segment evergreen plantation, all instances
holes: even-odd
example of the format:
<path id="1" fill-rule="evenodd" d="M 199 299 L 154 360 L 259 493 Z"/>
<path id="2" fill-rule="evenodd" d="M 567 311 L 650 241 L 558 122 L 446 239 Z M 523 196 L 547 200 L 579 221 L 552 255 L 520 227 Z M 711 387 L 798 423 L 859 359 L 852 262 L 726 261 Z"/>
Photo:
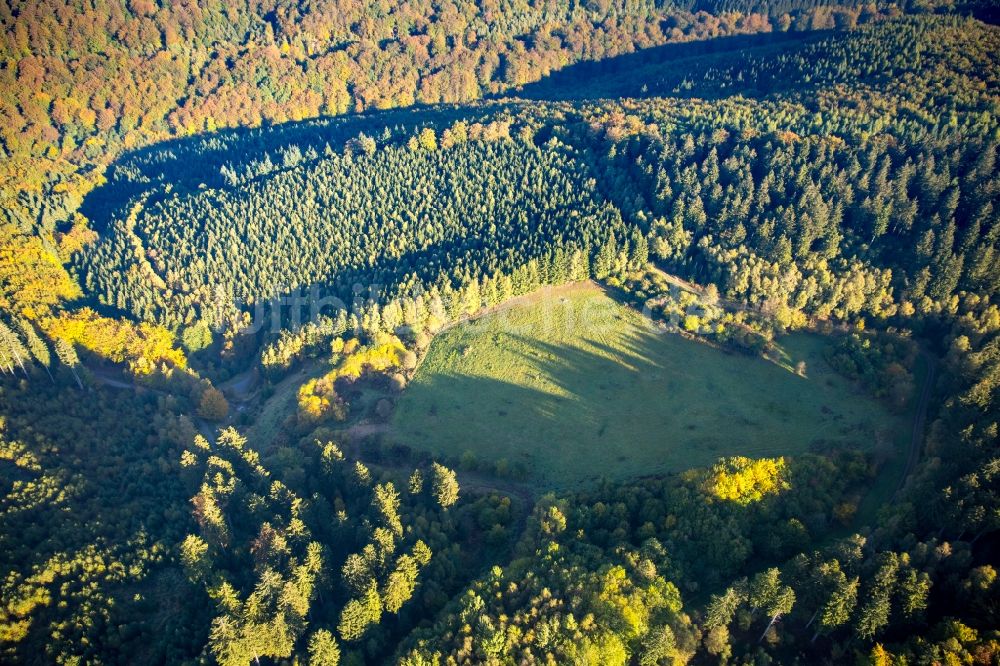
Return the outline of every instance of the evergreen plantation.
<path id="1" fill-rule="evenodd" d="M 461 120 L 395 112 L 385 119 L 398 122 L 377 140 L 363 133 L 345 139 L 343 123 L 334 121 L 291 130 L 296 141 L 269 147 L 261 136 L 231 137 L 223 154 L 213 138 L 189 147 L 161 150 L 115 167 L 117 187 L 130 192 L 146 189 L 139 209 L 130 203 L 109 215 L 107 234 L 77 259 L 80 282 L 103 303 L 173 327 L 234 317 L 234 302 L 250 304 L 298 291 L 335 296 L 351 310 L 360 284 L 368 301 L 400 297 L 399 310 L 408 310 L 405 293 L 463 290 L 475 284 L 490 306 L 543 284 L 591 276 L 599 278 L 641 265 L 648 254 L 681 275 L 718 284 L 724 295 L 770 310 L 786 326 L 807 317 L 883 317 L 983 285 L 992 290 L 1000 279 L 995 259 L 996 129 L 979 113 L 990 101 L 970 96 L 960 124 L 937 125 L 939 117 L 920 119 L 907 111 L 927 103 L 892 90 L 879 99 L 902 110 L 876 118 L 857 102 L 732 99 L 718 102 L 637 102 L 630 106 L 504 105 Z M 813 47 L 801 47 L 800 68 L 838 58 L 848 42 L 854 57 L 889 75 L 896 65 L 882 61 L 888 30 L 878 25 L 833 39 L 821 59 Z M 892 23 L 900 49 L 916 38 L 935 44 L 958 39 L 984 58 L 992 33 L 938 18 L 932 33 L 925 23 L 910 19 Z M 962 88 L 963 70 L 943 70 L 934 64 L 920 90 Z M 171 188 L 171 174 L 203 150 L 211 165 L 185 177 L 190 187 Z M 449 318 L 480 307 L 480 297 L 450 298 Z M 533 276 L 506 284 L 533 260 L 540 262 Z M 863 140 L 881 124 L 879 140 Z M 401 323 L 392 315 L 388 331 Z"/>
<path id="2" fill-rule="evenodd" d="M 199 6 L 167 3 L 9 3 L 0 9 L 4 37 L 4 216 L 0 268 L 0 658 L 9 663 L 429 664 L 994 664 L 1000 657 L 1000 456 L 1000 80 L 1000 34 L 987 5 L 759 3 L 296 3 L 278 1 Z M 753 456 L 733 435 L 712 463 L 630 478 L 595 469 L 586 482 L 552 492 L 525 466 L 435 446 L 435 431 L 464 432 L 461 399 L 449 417 L 421 393 L 450 358 L 488 368 L 505 337 L 460 328 L 501 315 L 517 296 L 565 305 L 554 286 L 584 283 L 627 315 L 608 315 L 608 327 L 642 318 L 657 335 L 682 336 L 715 360 L 825 383 L 804 392 L 822 418 L 794 424 L 812 435 L 782 455 Z M 839 423 L 833 396 L 843 389 L 907 431 L 888 444 L 873 425 Z M 420 405 L 422 436 L 407 438 L 396 405 Z M 806 330 L 821 352 L 798 364 L 786 351 Z M 505 352 L 522 355 L 547 339 L 525 331 Z M 571 449 L 555 430 L 521 448 Z M 515 394 L 497 375 L 474 398 Z M 722 436 L 738 431 L 726 418 L 694 425 Z M 663 411 L 699 394 L 680 386 Z M 613 437 L 616 448 L 605 455 L 630 456 L 628 437 Z M 607 344 L 601 352 L 625 365 L 626 353 Z M 697 384 L 707 376 L 691 366 L 681 380 Z"/>

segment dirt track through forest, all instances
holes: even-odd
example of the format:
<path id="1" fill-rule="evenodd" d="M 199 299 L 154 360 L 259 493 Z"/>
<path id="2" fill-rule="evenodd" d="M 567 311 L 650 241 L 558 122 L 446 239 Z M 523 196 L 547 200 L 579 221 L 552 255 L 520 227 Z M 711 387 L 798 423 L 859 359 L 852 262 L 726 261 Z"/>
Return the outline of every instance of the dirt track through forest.
<path id="1" fill-rule="evenodd" d="M 894 498 L 899 495 L 919 461 L 923 443 L 923 437 L 929 401 L 932 393 L 936 370 L 935 360 L 928 352 L 921 353 L 927 365 L 927 374 L 924 380 L 918 406 L 914 416 L 910 444 L 907 454 L 907 461 L 897 487 L 894 494 Z"/>

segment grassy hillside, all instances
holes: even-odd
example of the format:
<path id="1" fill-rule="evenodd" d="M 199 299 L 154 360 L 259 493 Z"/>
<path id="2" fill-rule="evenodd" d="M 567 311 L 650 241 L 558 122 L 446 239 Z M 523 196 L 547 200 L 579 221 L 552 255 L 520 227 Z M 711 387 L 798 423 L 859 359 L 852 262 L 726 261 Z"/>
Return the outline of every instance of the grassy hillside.
<path id="1" fill-rule="evenodd" d="M 793 454 L 832 443 L 868 448 L 895 442 L 906 425 L 860 393 L 822 361 L 823 338 L 802 334 L 788 337 L 782 345 L 792 365 L 805 360 L 807 369 L 805 378 L 769 361 L 730 354 L 651 328 L 638 312 L 618 304 L 592 283 L 543 290 L 438 335 L 397 408 L 393 428 L 402 442 L 440 454 L 457 457 L 470 452 L 479 460 L 526 464 L 534 481 L 543 486 L 563 488 L 604 477 L 621 478 L 709 465 L 721 456 L 738 454 L 754 457 Z"/>

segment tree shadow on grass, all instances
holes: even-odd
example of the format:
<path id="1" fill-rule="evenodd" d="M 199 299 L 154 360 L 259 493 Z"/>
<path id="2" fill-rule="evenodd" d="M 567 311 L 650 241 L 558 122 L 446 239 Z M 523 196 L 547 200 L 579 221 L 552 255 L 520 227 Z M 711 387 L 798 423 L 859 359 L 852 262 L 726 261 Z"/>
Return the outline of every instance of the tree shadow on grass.
<path id="1" fill-rule="evenodd" d="M 406 443 L 456 458 L 470 450 L 479 460 L 493 462 L 504 459 L 513 465 L 522 465 L 528 469 L 533 483 L 558 487 L 588 478 L 593 480 L 614 470 L 615 447 L 601 447 L 601 441 L 615 425 L 608 423 L 607 412 L 593 398 L 595 374 L 615 362 L 594 351 L 565 346 L 550 345 L 522 336 L 515 336 L 509 341 L 522 361 L 514 370 L 515 376 L 504 379 L 451 371 L 422 376 L 408 388 L 397 410 L 395 422 Z M 629 354 L 625 362 L 634 366 L 624 372 L 642 372 L 649 364 Z M 614 390 L 615 380 L 605 378 L 608 382 L 595 390 Z"/>
<path id="2" fill-rule="evenodd" d="M 731 357 L 679 338 L 668 339 L 639 325 L 617 330 L 615 340 L 599 332 L 582 332 L 574 345 L 549 342 L 520 333 L 507 335 L 501 343 L 518 362 L 488 361 L 501 371 L 485 370 L 460 355 L 443 359 L 443 370 L 420 374 L 402 398 L 394 420 L 402 443 L 457 459 L 467 452 L 480 462 L 524 464 L 535 484 L 561 489 L 592 483 L 604 478 L 619 479 L 710 465 L 721 456 L 743 454 L 755 457 L 807 451 L 811 442 L 792 441 L 790 434 L 806 415 L 752 382 L 735 390 L 731 382 L 759 380 L 765 388 L 788 374 L 767 363 Z M 481 334 L 461 341 L 466 353 L 492 354 L 493 337 Z M 706 361 L 717 364 L 707 370 L 699 365 Z M 816 423 L 827 417 L 816 413 Z M 787 378 L 797 384 L 802 378 Z"/>

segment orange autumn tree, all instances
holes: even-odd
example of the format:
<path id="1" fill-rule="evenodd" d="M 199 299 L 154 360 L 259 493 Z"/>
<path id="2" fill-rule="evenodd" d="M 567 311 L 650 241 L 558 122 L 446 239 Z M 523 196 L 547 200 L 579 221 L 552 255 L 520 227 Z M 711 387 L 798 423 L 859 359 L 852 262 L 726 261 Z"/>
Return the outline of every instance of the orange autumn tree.
<path id="1" fill-rule="evenodd" d="M 201 392 L 198 402 L 197 412 L 199 416 L 210 421 L 221 421 L 228 415 L 229 405 L 223 393 L 205 380 L 203 384 L 200 388 Z"/>

